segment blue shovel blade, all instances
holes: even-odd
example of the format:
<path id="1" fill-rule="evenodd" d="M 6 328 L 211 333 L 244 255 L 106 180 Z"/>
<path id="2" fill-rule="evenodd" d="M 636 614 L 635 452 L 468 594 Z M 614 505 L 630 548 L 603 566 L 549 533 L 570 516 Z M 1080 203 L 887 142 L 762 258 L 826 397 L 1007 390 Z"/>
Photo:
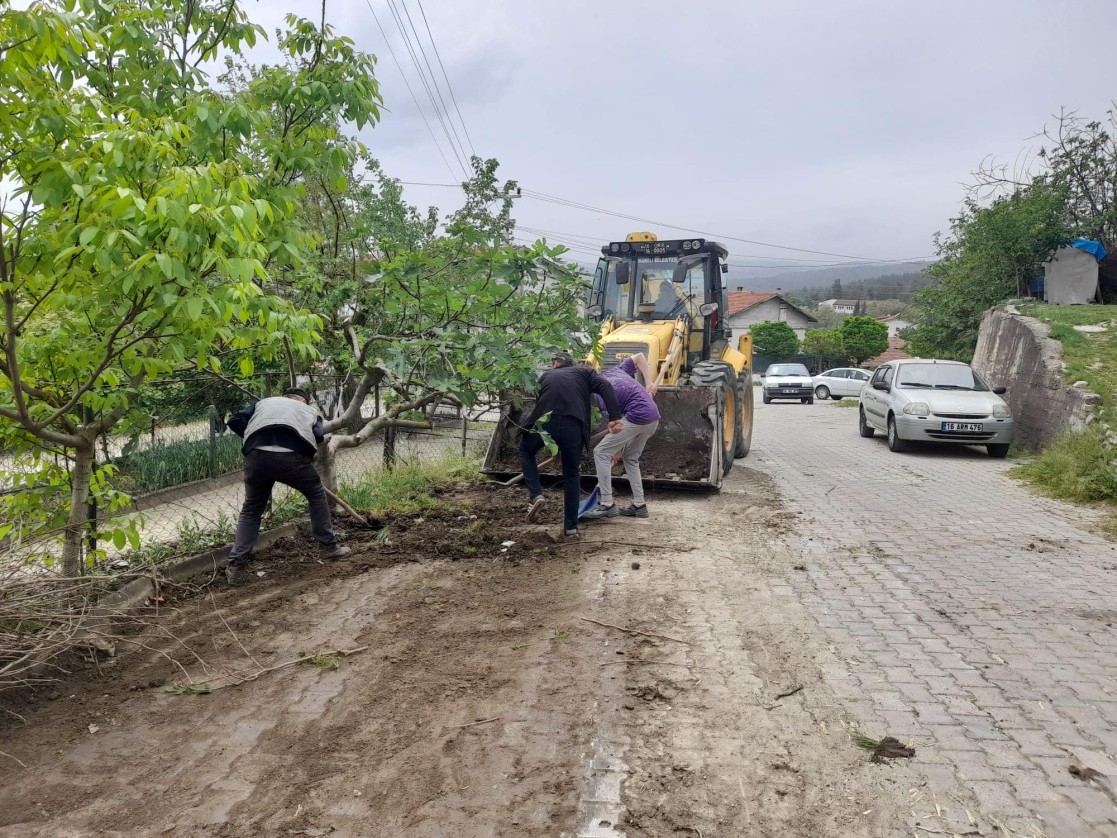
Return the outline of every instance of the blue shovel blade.
<path id="1" fill-rule="evenodd" d="M 587 498 L 582 501 L 579 506 L 578 513 L 579 518 L 598 505 L 599 497 L 599 488 L 595 487 Z"/>

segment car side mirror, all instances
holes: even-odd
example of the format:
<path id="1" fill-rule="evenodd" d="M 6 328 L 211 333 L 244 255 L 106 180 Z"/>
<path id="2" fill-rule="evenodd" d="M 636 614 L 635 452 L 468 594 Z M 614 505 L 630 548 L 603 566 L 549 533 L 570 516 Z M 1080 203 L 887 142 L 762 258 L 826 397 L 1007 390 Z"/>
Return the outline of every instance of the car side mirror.
<path id="1" fill-rule="evenodd" d="M 1002 395 L 1007 393 L 1007 387 L 1001 386 L 992 388 L 992 392 L 997 395 Z"/>
<path id="2" fill-rule="evenodd" d="M 766 377 L 766 373 L 760 373 L 759 376 L 762 379 Z"/>
<path id="3" fill-rule="evenodd" d="M 887 392 L 889 387 L 883 382 L 874 382 L 872 385 L 874 389 Z"/>

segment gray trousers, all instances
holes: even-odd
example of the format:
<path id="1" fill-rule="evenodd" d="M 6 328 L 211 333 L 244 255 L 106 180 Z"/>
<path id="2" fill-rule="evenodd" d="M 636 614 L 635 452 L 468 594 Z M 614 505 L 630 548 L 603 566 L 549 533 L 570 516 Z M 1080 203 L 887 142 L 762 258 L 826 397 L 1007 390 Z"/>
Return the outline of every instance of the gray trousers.
<path id="1" fill-rule="evenodd" d="M 639 459 L 647 442 L 654 434 L 658 427 L 658 421 L 643 425 L 635 425 L 625 420 L 624 427 L 620 433 L 606 435 L 594 449 L 594 458 L 600 494 L 599 503 L 605 506 L 613 504 L 612 477 L 612 457 L 618 453 L 622 454 L 626 474 L 631 488 L 633 505 L 644 505 L 645 501 Z"/>

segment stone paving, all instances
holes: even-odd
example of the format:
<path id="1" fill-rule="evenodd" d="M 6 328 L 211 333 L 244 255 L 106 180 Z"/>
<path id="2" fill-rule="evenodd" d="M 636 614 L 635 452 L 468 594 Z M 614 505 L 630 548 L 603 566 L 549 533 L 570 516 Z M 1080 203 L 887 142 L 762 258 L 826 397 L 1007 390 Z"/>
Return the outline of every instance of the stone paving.
<path id="1" fill-rule="evenodd" d="M 1006 834 L 1061 836 L 1117 835 L 1117 807 L 1110 783 L 1117 783 L 1117 665 L 1114 655 L 1117 615 L 1117 547 L 1090 530 L 1099 513 L 1036 496 L 1007 474 L 1013 462 L 989 458 L 981 448 L 927 446 L 906 454 L 892 454 L 879 434 L 872 440 L 857 436 L 857 410 L 822 401 L 812 406 L 793 404 L 758 405 L 753 453 L 743 464 L 774 475 L 790 509 L 802 515 L 796 540 L 806 559 L 806 573 L 796 574 L 796 592 L 826 632 L 836 657 L 823 664 L 828 681 L 863 731 L 877 738 L 889 734 L 917 745 L 917 757 L 907 769 L 924 778 L 937 798 L 960 800 Z M 1072 764 L 1107 775 L 1091 781 L 1070 774 Z M 974 821 L 959 816 L 953 830 L 976 835 Z"/>

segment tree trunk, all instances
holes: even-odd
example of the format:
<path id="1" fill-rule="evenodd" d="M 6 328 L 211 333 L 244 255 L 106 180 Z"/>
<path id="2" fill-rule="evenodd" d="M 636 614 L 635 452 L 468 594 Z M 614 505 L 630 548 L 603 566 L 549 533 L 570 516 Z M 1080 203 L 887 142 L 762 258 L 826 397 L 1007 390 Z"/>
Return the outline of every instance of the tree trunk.
<path id="1" fill-rule="evenodd" d="M 332 492 L 337 493 L 338 489 L 336 451 L 329 441 L 319 444 L 315 465 L 324 486 Z"/>
<path id="2" fill-rule="evenodd" d="M 71 477 L 71 498 L 68 522 L 65 531 L 62 552 L 62 571 L 67 576 L 74 577 L 80 575 L 82 568 L 82 544 L 87 522 L 87 505 L 95 455 L 95 446 L 92 441 L 88 441 L 74 450 L 74 465 Z"/>

